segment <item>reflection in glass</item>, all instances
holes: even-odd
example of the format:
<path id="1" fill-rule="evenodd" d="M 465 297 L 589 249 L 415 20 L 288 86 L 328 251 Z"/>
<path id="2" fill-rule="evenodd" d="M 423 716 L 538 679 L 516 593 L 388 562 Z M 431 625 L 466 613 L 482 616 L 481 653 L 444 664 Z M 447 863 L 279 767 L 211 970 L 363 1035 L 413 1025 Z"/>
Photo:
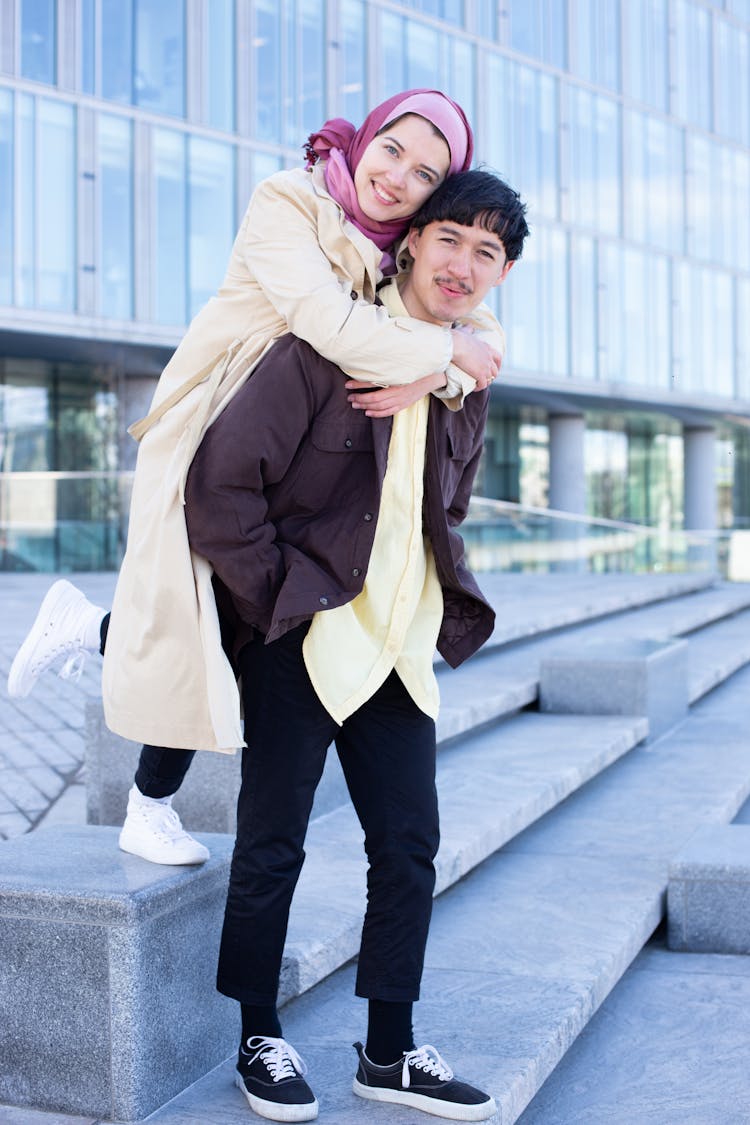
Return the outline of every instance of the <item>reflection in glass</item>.
<path id="1" fill-rule="evenodd" d="M 667 0 L 629 0 L 623 6 L 624 32 L 623 57 L 623 85 L 625 93 L 637 100 L 646 102 L 662 110 L 667 109 L 668 87 L 667 67 L 669 54 L 667 11 Z"/>
<path id="2" fill-rule="evenodd" d="M 746 399 L 750 398 L 750 278 L 737 278 L 735 283 L 736 287 L 736 313 L 735 320 L 737 336 L 736 361 L 736 393 L 738 397 Z M 745 513 L 750 512 L 750 506 L 742 509 Z"/>
<path id="3" fill-rule="evenodd" d="M 682 130 L 659 119 L 627 109 L 624 116 L 624 187 L 625 229 L 628 236 L 660 248 L 681 253 L 684 249 L 684 164 Z"/>
<path id="4" fill-rule="evenodd" d="M 39 98 L 37 105 L 37 188 L 38 210 L 36 214 L 38 270 L 36 303 L 40 308 L 71 311 L 76 307 L 76 224 L 75 111 L 71 105 Z"/>
<path id="5" fill-rule="evenodd" d="M 207 123 L 221 130 L 232 131 L 235 126 L 234 99 L 235 89 L 235 37 L 234 0 L 207 0 L 205 11 L 204 45 L 206 65 Z"/>
<path id="6" fill-rule="evenodd" d="M 128 119 L 101 114 L 98 118 L 99 186 L 100 307 L 103 315 L 128 320 L 133 314 L 132 271 L 133 220 L 132 162 L 132 126 Z"/>
<path id="7" fill-rule="evenodd" d="M 712 22 L 708 11 L 689 0 L 674 0 L 675 18 L 675 70 L 672 82 L 674 102 L 672 109 L 678 116 L 705 128 L 711 128 L 711 78 Z"/>
<path id="8" fill-rule="evenodd" d="M 55 0 L 20 0 L 21 73 L 23 77 L 36 81 L 54 85 L 56 81 L 56 31 Z"/>
<path id="9" fill-rule="evenodd" d="M 408 88 L 405 67 L 405 22 L 402 18 L 383 11 L 378 13 L 380 24 L 380 53 L 376 101 L 380 101 L 390 96 L 393 92 Z"/>
<path id="10" fill-rule="evenodd" d="M 28 185 L 28 189 L 19 193 L 15 201 L 15 227 L 16 233 L 17 279 L 16 304 L 22 307 L 30 307 L 35 304 L 36 246 L 35 215 L 34 209 L 36 173 L 34 132 L 35 128 L 34 98 L 20 93 L 17 97 L 17 122 L 15 151 L 19 182 Z"/>
<path id="11" fill-rule="evenodd" d="M 571 0 L 572 13 L 571 26 L 571 56 L 576 74 L 596 84 L 619 90 L 620 86 L 620 0 Z"/>
<path id="12" fill-rule="evenodd" d="M 188 182 L 190 227 L 189 236 L 189 318 L 193 317 L 215 292 L 223 278 L 234 238 L 235 197 L 234 192 L 234 150 L 231 145 L 189 137 L 189 178 Z"/>
<path id="13" fill-rule="evenodd" d="M 297 36 L 295 65 L 299 78 L 299 101 L 297 107 L 299 116 L 292 142 L 295 146 L 301 145 L 309 134 L 319 128 L 326 117 L 325 108 L 325 88 L 327 71 L 325 55 L 326 12 L 322 0 L 297 0 L 296 36 Z"/>
<path id="14" fill-rule="evenodd" d="M 0 89 L 0 305 L 9 305 L 13 303 L 13 180 L 14 169 L 13 146 L 13 96 L 11 92 Z"/>
<path id="15" fill-rule="evenodd" d="M 132 0 L 100 0 L 101 8 L 101 88 L 102 96 L 111 100 L 129 103 L 133 100 L 133 7 Z"/>
<path id="16" fill-rule="evenodd" d="M 153 199 L 153 275 L 154 293 L 153 300 L 154 318 L 158 323 L 183 325 L 186 321 L 187 261 L 187 236 L 185 150 L 185 139 L 182 134 L 155 128 L 153 135 L 154 194 Z"/>
<path id="17" fill-rule="evenodd" d="M 258 140 L 278 141 L 280 133 L 282 75 L 281 70 L 281 12 L 276 0 L 256 0 L 253 9 L 253 63 L 252 67 L 253 85 L 253 134 Z"/>
<path id="18" fill-rule="evenodd" d="M 579 235 L 572 235 L 571 240 L 571 338 L 572 374 L 578 378 L 597 379 L 597 328 L 596 305 L 597 278 L 594 239 Z"/>
<path id="19" fill-rule="evenodd" d="M 437 71 L 439 56 L 437 32 L 433 29 L 415 21 L 407 20 L 407 88 L 435 88 L 439 86 Z"/>
<path id="20" fill-rule="evenodd" d="M 750 35 L 724 20 L 718 20 L 716 24 L 717 29 L 716 108 L 715 130 L 743 145 L 750 145 Z"/>
<path id="21" fill-rule="evenodd" d="M 565 68 L 567 59 L 567 32 L 566 25 L 567 7 L 566 0 L 510 0 L 504 5 L 510 20 L 510 43 L 514 50 L 533 56 L 560 68 Z"/>
<path id="22" fill-rule="evenodd" d="M 184 116 L 185 58 L 185 0 L 136 0 L 135 72 L 134 79 L 135 104 L 176 116 Z"/>
<path id="23" fill-rule="evenodd" d="M 81 90 L 85 93 L 93 95 L 96 91 L 96 53 L 97 45 L 96 8 L 96 0 L 81 0 Z"/>
<path id="24" fill-rule="evenodd" d="M 256 152 L 252 154 L 252 186 L 253 191 L 260 181 L 266 178 L 282 168 L 282 163 L 281 158 L 270 154 Z"/>
<path id="25" fill-rule="evenodd" d="M 365 18 L 366 14 L 363 0 L 342 0 L 339 11 L 340 29 L 340 49 L 338 54 L 339 100 L 342 116 L 346 119 L 358 124 L 362 122 L 366 114 L 365 96 L 367 68 L 365 43 L 366 33 Z"/>
<path id="26" fill-rule="evenodd" d="M 509 364 L 514 368 L 543 372 L 563 377 L 569 374 L 569 308 L 567 258 L 567 239 L 564 232 L 536 224 L 533 236 L 524 247 L 523 266 L 512 273 L 512 283 L 502 287 L 503 317 L 509 332 Z"/>
<path id="27" fill-rule="evenodd" d="M 593 226 L 607 233 L 620 233 L 620 118 L 617 104 L 609 99 L 592 94 L 582 88 L 569 89 L 568 107 L 570 154 L 570 188 L 568 198 L 571 220 L 587 227 Z"/>
<path id="28" fill-rule="evenodd" d="M 676 357 L 676 387 L 683 392 L 733 396 L 735 392 L 734 367 L 734 311 L 731 275 L 697 266 L 693 263 L 677 262 L 674 266 L 675 325 L 674 330 L 674 345 Z"/>

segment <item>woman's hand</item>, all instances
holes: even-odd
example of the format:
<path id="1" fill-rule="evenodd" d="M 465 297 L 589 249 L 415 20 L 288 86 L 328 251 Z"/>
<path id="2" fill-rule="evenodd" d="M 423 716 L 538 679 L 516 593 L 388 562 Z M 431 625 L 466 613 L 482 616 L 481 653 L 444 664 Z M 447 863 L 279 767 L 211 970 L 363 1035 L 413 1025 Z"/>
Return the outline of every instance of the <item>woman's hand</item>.
<path id="1" fill-rule="evenodd" d="M 446 385 L 446 373 L 438 372 L 406 385 L 396 385 L 385 388 L 355 380 L 348 380 L 345 385 L 350 392 L 347 399 L 355 410 L 364 410 L 366 417 L 379 418 L 390 417 L 414 403 L 430 392 Z"/>
<path id="2" fill-rule="evenodd" d="M 452 329 L 453 345 L 453 363 L 475 380 L 477 390 L 487 389 L 499 372 L 502 360 L 500 353 L 467 331 L 460 329 Z"/>

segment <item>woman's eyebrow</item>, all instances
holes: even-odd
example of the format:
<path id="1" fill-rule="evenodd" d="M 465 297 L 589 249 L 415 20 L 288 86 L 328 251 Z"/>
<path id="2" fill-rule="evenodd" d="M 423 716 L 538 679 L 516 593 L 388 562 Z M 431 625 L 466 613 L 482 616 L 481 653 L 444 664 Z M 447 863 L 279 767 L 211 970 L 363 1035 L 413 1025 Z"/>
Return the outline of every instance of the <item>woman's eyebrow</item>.
<path id="1" fill-rule="evenodd" d="M 384 138 L 391 142 L 395 146 L 403 153 L 405 152 L 404 145 L 395 137 L 391 135 L 383 134 Z M 440 173 L 424 162 L 420 162 L 420 166 L 437 178 L 440 179 Z"/>

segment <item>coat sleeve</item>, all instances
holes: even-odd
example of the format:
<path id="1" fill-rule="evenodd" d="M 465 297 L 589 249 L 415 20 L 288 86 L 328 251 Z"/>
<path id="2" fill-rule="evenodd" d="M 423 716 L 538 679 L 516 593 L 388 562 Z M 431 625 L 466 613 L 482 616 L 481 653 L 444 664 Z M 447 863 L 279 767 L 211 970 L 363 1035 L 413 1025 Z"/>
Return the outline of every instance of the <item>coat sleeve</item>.
<path id="1" fill-rule="evenodd" d="M 284 563 L 263 490 L 283 479 L 308 429 L 314 409 L 312 388 L 299 366 L 287 362 L 283 379 L 271 365 L 261 366 L 207 431 L 192 461 L 185 488 L 185 515 L 191 549 L 206 558 L 230 593 L 239 617 L 265 634 L 269 630 L 275 601 L 285 577 Z M 288 337 L 275 345 L 274 351 L 291 348 L 297 343 Z M 252 426 L 252 440 L 248 440 L 248 421 L 261 416 L 264 424 Z M 291 386 L 289 370 L 296 372 Z"/>
<path id="2" fill-rule="evenodd" d="M 246 265 L 271 304 L 287 323 L 290 332 L 308 342 L 319 354 L 337 364 L 351 377 L 386 386 L 413 382 L 435 371 L 444 371 L 452 358 L 452 340 L 448 329 L 407 317 L 390 318 L 385 310 L 361 298 L 353 300 L 351 288 L 336 274 L 319 241 L 318 210 L 320 203 L 312 191 L 301 192 L 298 181 L 282 173 L 260 183 L 253 196 L 242 227 L 242 244 Z"/>
<path id="3" fill-rule="evenodd" d="M 487 306 L 481 304 L 473 311 L 472 316 L 463 323 L 472 328 L 474 334 L 505 357 L 506 347 L 506 337 L 503 329 Z M 462 409 L 467 395 L 474 391 L 476 381 L 451 362 L 446 370 L 447 384 L 444 389 L 432 392 L 438 398 L 442 399 L 446 407 L 453 411 Z"/>

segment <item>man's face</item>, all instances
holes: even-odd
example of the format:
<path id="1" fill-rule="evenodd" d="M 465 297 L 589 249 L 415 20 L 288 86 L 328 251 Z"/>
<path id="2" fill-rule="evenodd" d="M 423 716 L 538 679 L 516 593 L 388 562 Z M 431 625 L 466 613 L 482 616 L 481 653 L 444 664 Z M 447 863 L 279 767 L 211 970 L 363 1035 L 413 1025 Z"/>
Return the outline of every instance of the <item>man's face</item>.
<path id="1" fill-rule="evenodd" d="M 415 262 L 401 289 L 401 296 L 410 315 L 431 322 L 448 324 L 467 316 L 484 298 L 490 289 L 503 281 L 513 264 L 507 260 L 504 247 L 498 236 L 477 224 L 470 227 L 449 221 L 431 223 L 421 231 L 412 230 L 408 237 L 408 246 Z"/>

